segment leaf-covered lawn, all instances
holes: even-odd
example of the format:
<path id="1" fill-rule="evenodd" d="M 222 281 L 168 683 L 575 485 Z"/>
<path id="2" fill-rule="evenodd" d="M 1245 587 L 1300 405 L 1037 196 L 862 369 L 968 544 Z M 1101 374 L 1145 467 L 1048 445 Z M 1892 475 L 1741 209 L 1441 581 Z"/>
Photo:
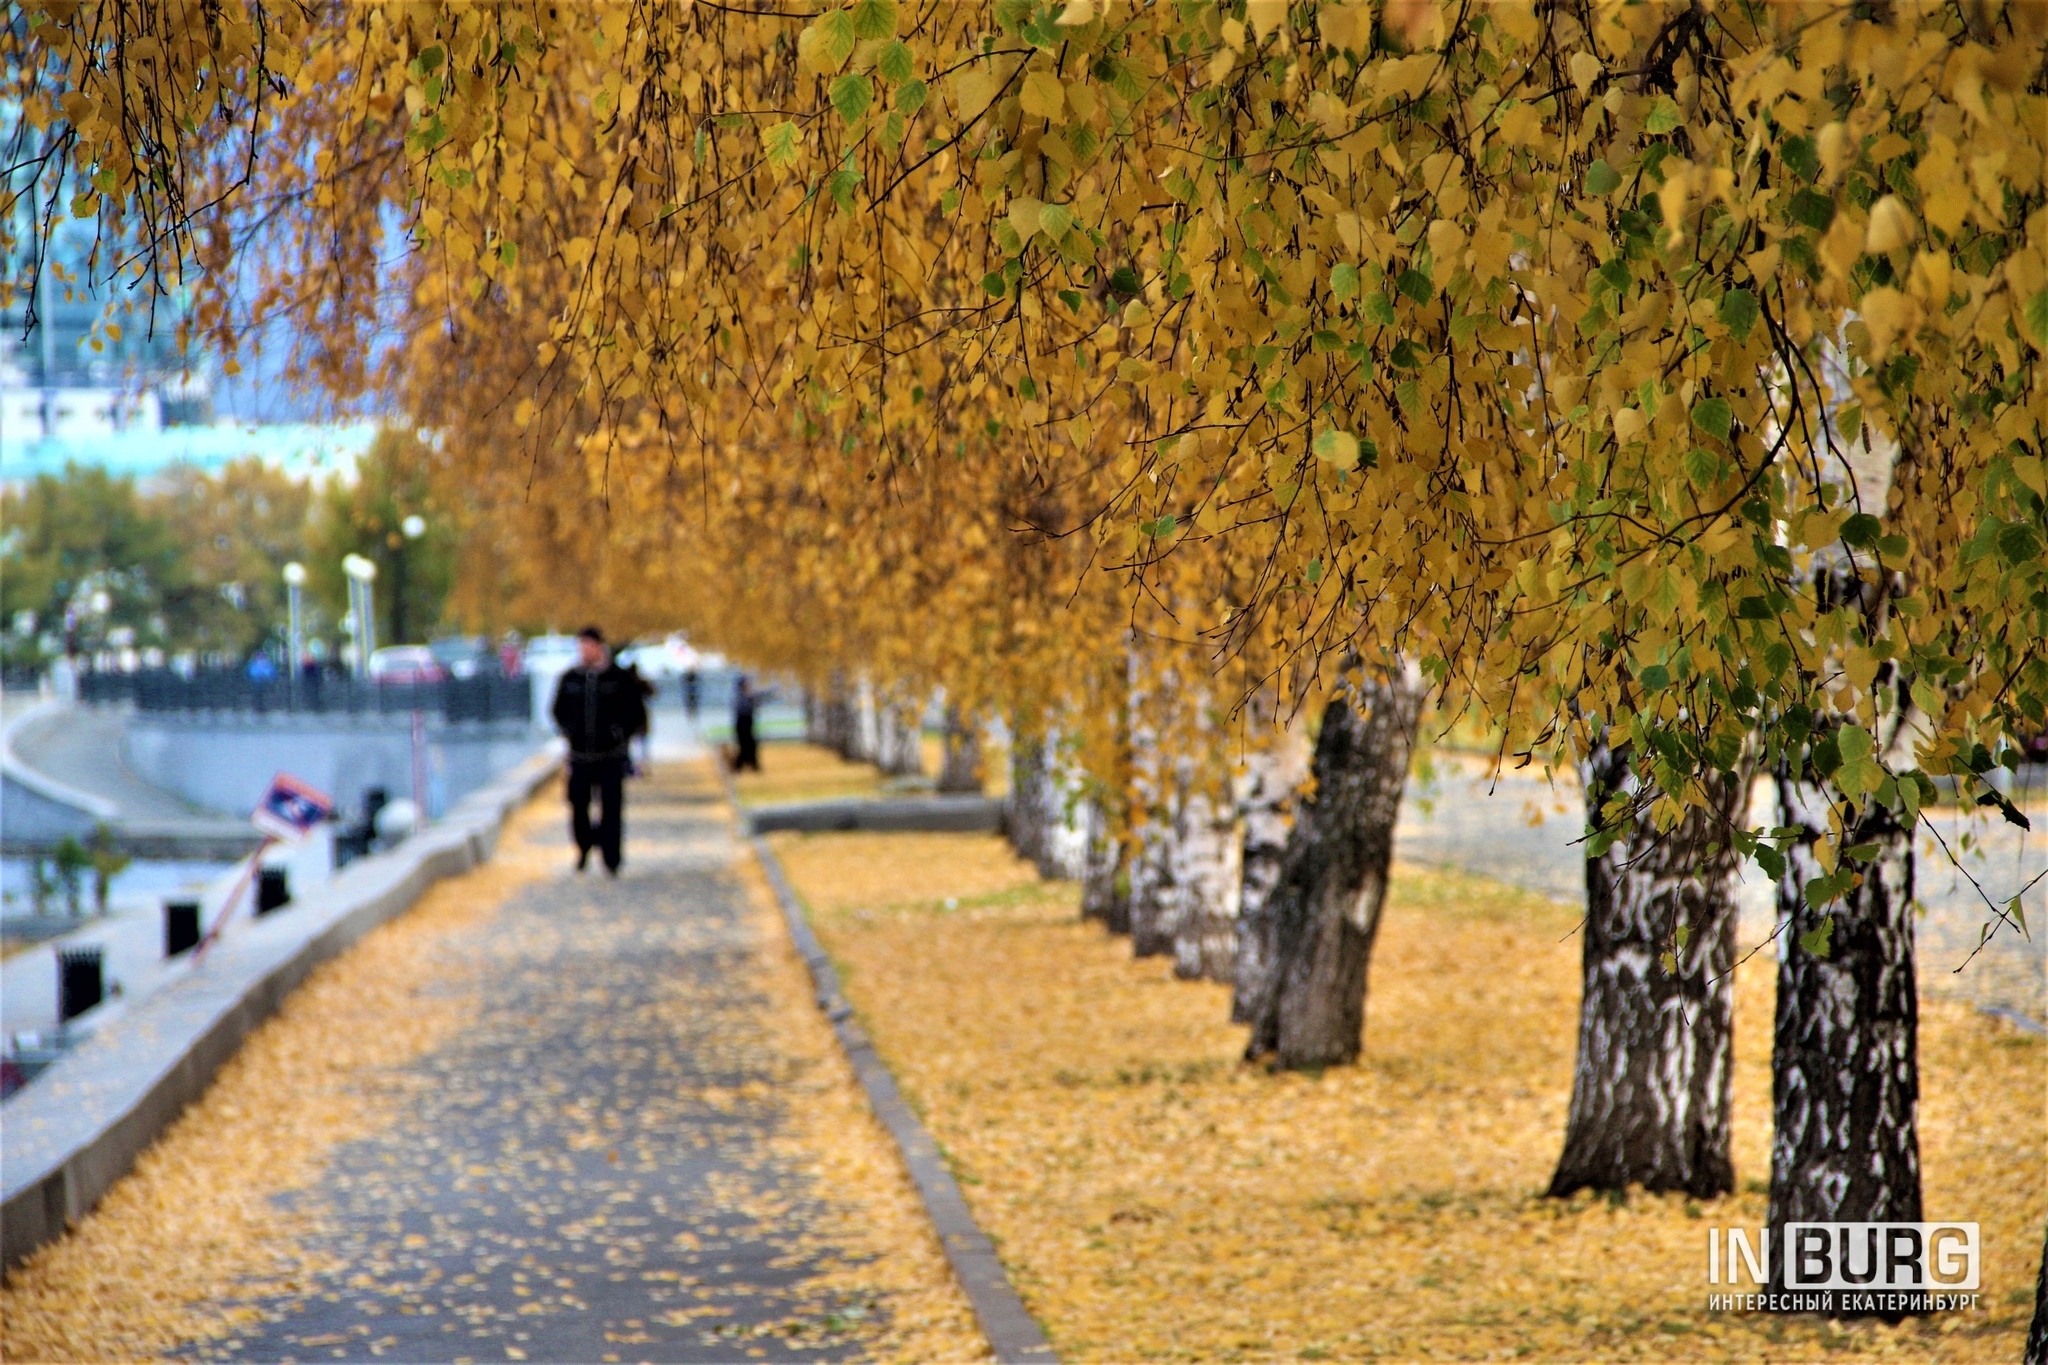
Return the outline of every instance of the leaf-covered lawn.
<path id="1" fill-rule="evenodd" d="M 879 1046 L 955 1163 L 970 1200 L 1065 1360 L 1401 1357 L 1682 1360 L 1836 1358 L 2009 1361 L 2018 1357 L 2030 1310 L 2048 1197 L 2042 1158 L 2048 1085 L 2042 1043 L 1949 1002 L 1924 1002 L 1922 1135 L 1927 1217 L 1984 1224 L 1984 1309 L 1894 1327 L 1707 1313 L 1706 1229 L 1762 1224 L 1768 1166 L 1772 957 L 1767 949 L 1744 966 L 1737 991 L 1737 1196 L 1704 1205 L 1679 1197 L 1543 1199 L 1563 1131 L 1576 1029 L 1578 945 L 1572 908 L 1485 880 L 1402 867 L 1396 878 L 1371 973 L 1364 1064 L 1323 1074 L 1273 1076 L 1241 1066 L 1223 986 L 1174 981 L 1167 960 L 1132 961 L 1127 943 L 1077 921 L 1074 885 L 1041 883 L 992 835 L 786 835 L 776 843 Z"/>

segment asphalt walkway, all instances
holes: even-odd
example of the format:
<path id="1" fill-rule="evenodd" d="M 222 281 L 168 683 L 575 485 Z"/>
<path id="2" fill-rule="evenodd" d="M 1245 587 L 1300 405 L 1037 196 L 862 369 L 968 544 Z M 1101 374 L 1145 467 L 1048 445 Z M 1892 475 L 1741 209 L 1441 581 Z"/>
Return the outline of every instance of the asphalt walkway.
<path id="1" fill-rule="evenodd" d="M 790 1061 L 769 1031 L 754 960 L 770 946 L 735 876 L 739 846 L 706 767 L 665 763 L 655 779 L 631 783 L 626 867 L 621 878 L 564 874 L 526 886 L 470 933 L 458 952 L 484 968 L 458 973 L 481 994 L 472 1023 L 414 1065 L 426 1076 L 398 1121 L 376 1136 L 338 1148 L 320 1185 L 302 1195 L 322 1209 L 313 1257 L 328 1264 L 292 1293 L 257 1304 L 265 1321 L 228 1341 L 194 1344 L 181 1354 L 210 1359 L 452 1361 L 696 1361 L 840 1359 L 861 1353 L 851 1330 L 881 1307 L 806 1287 L 816 1270 L 841 1254 L 809 1232 L 812 1192 L 775 1143 Z M 571 846 L 559 823 L 549 838 L 567 869 Z"/>

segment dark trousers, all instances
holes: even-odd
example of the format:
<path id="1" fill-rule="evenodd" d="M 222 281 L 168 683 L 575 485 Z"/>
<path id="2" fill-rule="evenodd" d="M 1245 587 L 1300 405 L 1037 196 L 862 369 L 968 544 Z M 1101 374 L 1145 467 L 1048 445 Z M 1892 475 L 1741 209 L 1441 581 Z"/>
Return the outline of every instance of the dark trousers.
<path id="1" fill-rule="evenodd" d="M 579 851 L 586 853 L 594 847 L 599 850 L 607 868 L 616 870 L 621 863 L 623 832 L 623 783 L 627 764 L 622 757 L 572 761 L 569 765 L 568 786 L 572 833 Z M 599 797 L 600 819 L 594 827 L 588 810 L 593 791 Z"/>
<path id="2" fill-rule="evenodd" d="M 749 713 L 736 718 L 735 727 L 736 752 L 733 771 L 749 771 L 760 772 L 758 742 L 754 717 Z"/>

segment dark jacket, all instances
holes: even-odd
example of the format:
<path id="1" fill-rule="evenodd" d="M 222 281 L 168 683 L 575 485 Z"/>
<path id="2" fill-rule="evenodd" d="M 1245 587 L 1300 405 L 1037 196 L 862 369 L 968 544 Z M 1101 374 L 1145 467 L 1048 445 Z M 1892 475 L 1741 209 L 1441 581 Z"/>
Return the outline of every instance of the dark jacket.
<path id="1" fill-rule="evenodd" d="M 561 676 L 552 709 L 553 720 L 568 742 L 572 759 L 587 760 L 626 757 L 629 739 L 647 729 L 644 687 L 637 675 L 613 662 L 599 671 L 573 667 Z"/>

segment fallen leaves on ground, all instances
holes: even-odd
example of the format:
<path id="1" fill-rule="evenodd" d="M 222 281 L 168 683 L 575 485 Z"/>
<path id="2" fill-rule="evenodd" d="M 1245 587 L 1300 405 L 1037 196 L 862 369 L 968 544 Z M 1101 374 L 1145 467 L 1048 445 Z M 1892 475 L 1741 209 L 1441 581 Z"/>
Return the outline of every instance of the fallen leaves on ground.
<path id="1" fill-rule="evenodd" d="M 826 747 L 802 742 L 763 743 L 760 748 L 762 771 L 735 774 L 734 787 L 742 804 L 752 806 L 879 794 L 882 780 L 879 771 L 869 764 L 848 762 Z"/>
<path id="2" fill-rule="evenodd" d="M 346 953 L 316 969 L 223 1067 L 213 1083 L 71 1232 L 9 1273 L 0 1292 L 0 1355 L 11 1361 L 125 1360 L 159 1355 L 183 1343 L 224 1338 L 255 1318 L 254 1300 L 292 1289 L 319 1270 L 320 1259 L 303 1248 L 316 1214 L 280 1203 L 278 1196 L 315 1183 L 332 1149 L 388 1125 L 417 1079 L 403 1069 L 465 1024 L 474 999 L 447 976 L 441 948 L 488 915 L 513 891 L 544 874 L 550 861 L 527 837 L 538 822 L 556 818 L 552 804 L 537 801 L 513 816 L 492 862 L 430 888 L 412 910 L 376 929 Z"/>
<path id="3" fill-rule="evenodd" d="M 1762 1224 L 1768 1168 L 1772 955 L 1752 956 L 1738 976 L 1735 1152 L 1740 1192 L 1725 1199 L 1542 1197 L 1563 1134 L 1578 1013 L 1577 910 L 1479 878 L 1399 867 L 1372 966 L 1363 1064 L 1317 1074 L 1272 1075 L 1242 1066 L 1223 986 L 1175 981 L 1166 960 L 1132 961 L 1127 943 L 1077 919 L 1074 886 L 1042 883 L 992 835 L 775 835 L 775 843 L 878 1046 L 955 1165 L 969 1201 L 1064 1360 L 1487 1357 L 1688 1360 L 1862 1358 L 2004 1362 L 2017 1357 L 2028 1324 L 2048 1193 L 2041 1161 L 2047 1084 L 2042 1043 L 1948 1001 L 1923 1002 L 1921 1127 L 1927 1217 L 1983 1224 L 1983 1309 L 1897 1325 L 1707 1312 L 1706 1229 Z"/>
<path id="4" fill-rule="evenodd" d="M 740 1358 L 797 1353 L 909 1360 L 978 1360 L 986 1349 L 897 1158 L 819 1014 L 754 862 L 734 837 L 708 764 L 669 764 L 633 790 L 626 878 L 570 878 L 558 793 L 518 815 L 490 865 L 432 888 L 418 905 L 315 973 L 243 1047 L 204 1096 L 71 1233 L 10 1276 L 0 1296 L 0 1357 L 10 1361 L 381 1355 L 445 1339 L 450 1358 L 631 1360 L 635 1346 L 687 1344 Z"/>

